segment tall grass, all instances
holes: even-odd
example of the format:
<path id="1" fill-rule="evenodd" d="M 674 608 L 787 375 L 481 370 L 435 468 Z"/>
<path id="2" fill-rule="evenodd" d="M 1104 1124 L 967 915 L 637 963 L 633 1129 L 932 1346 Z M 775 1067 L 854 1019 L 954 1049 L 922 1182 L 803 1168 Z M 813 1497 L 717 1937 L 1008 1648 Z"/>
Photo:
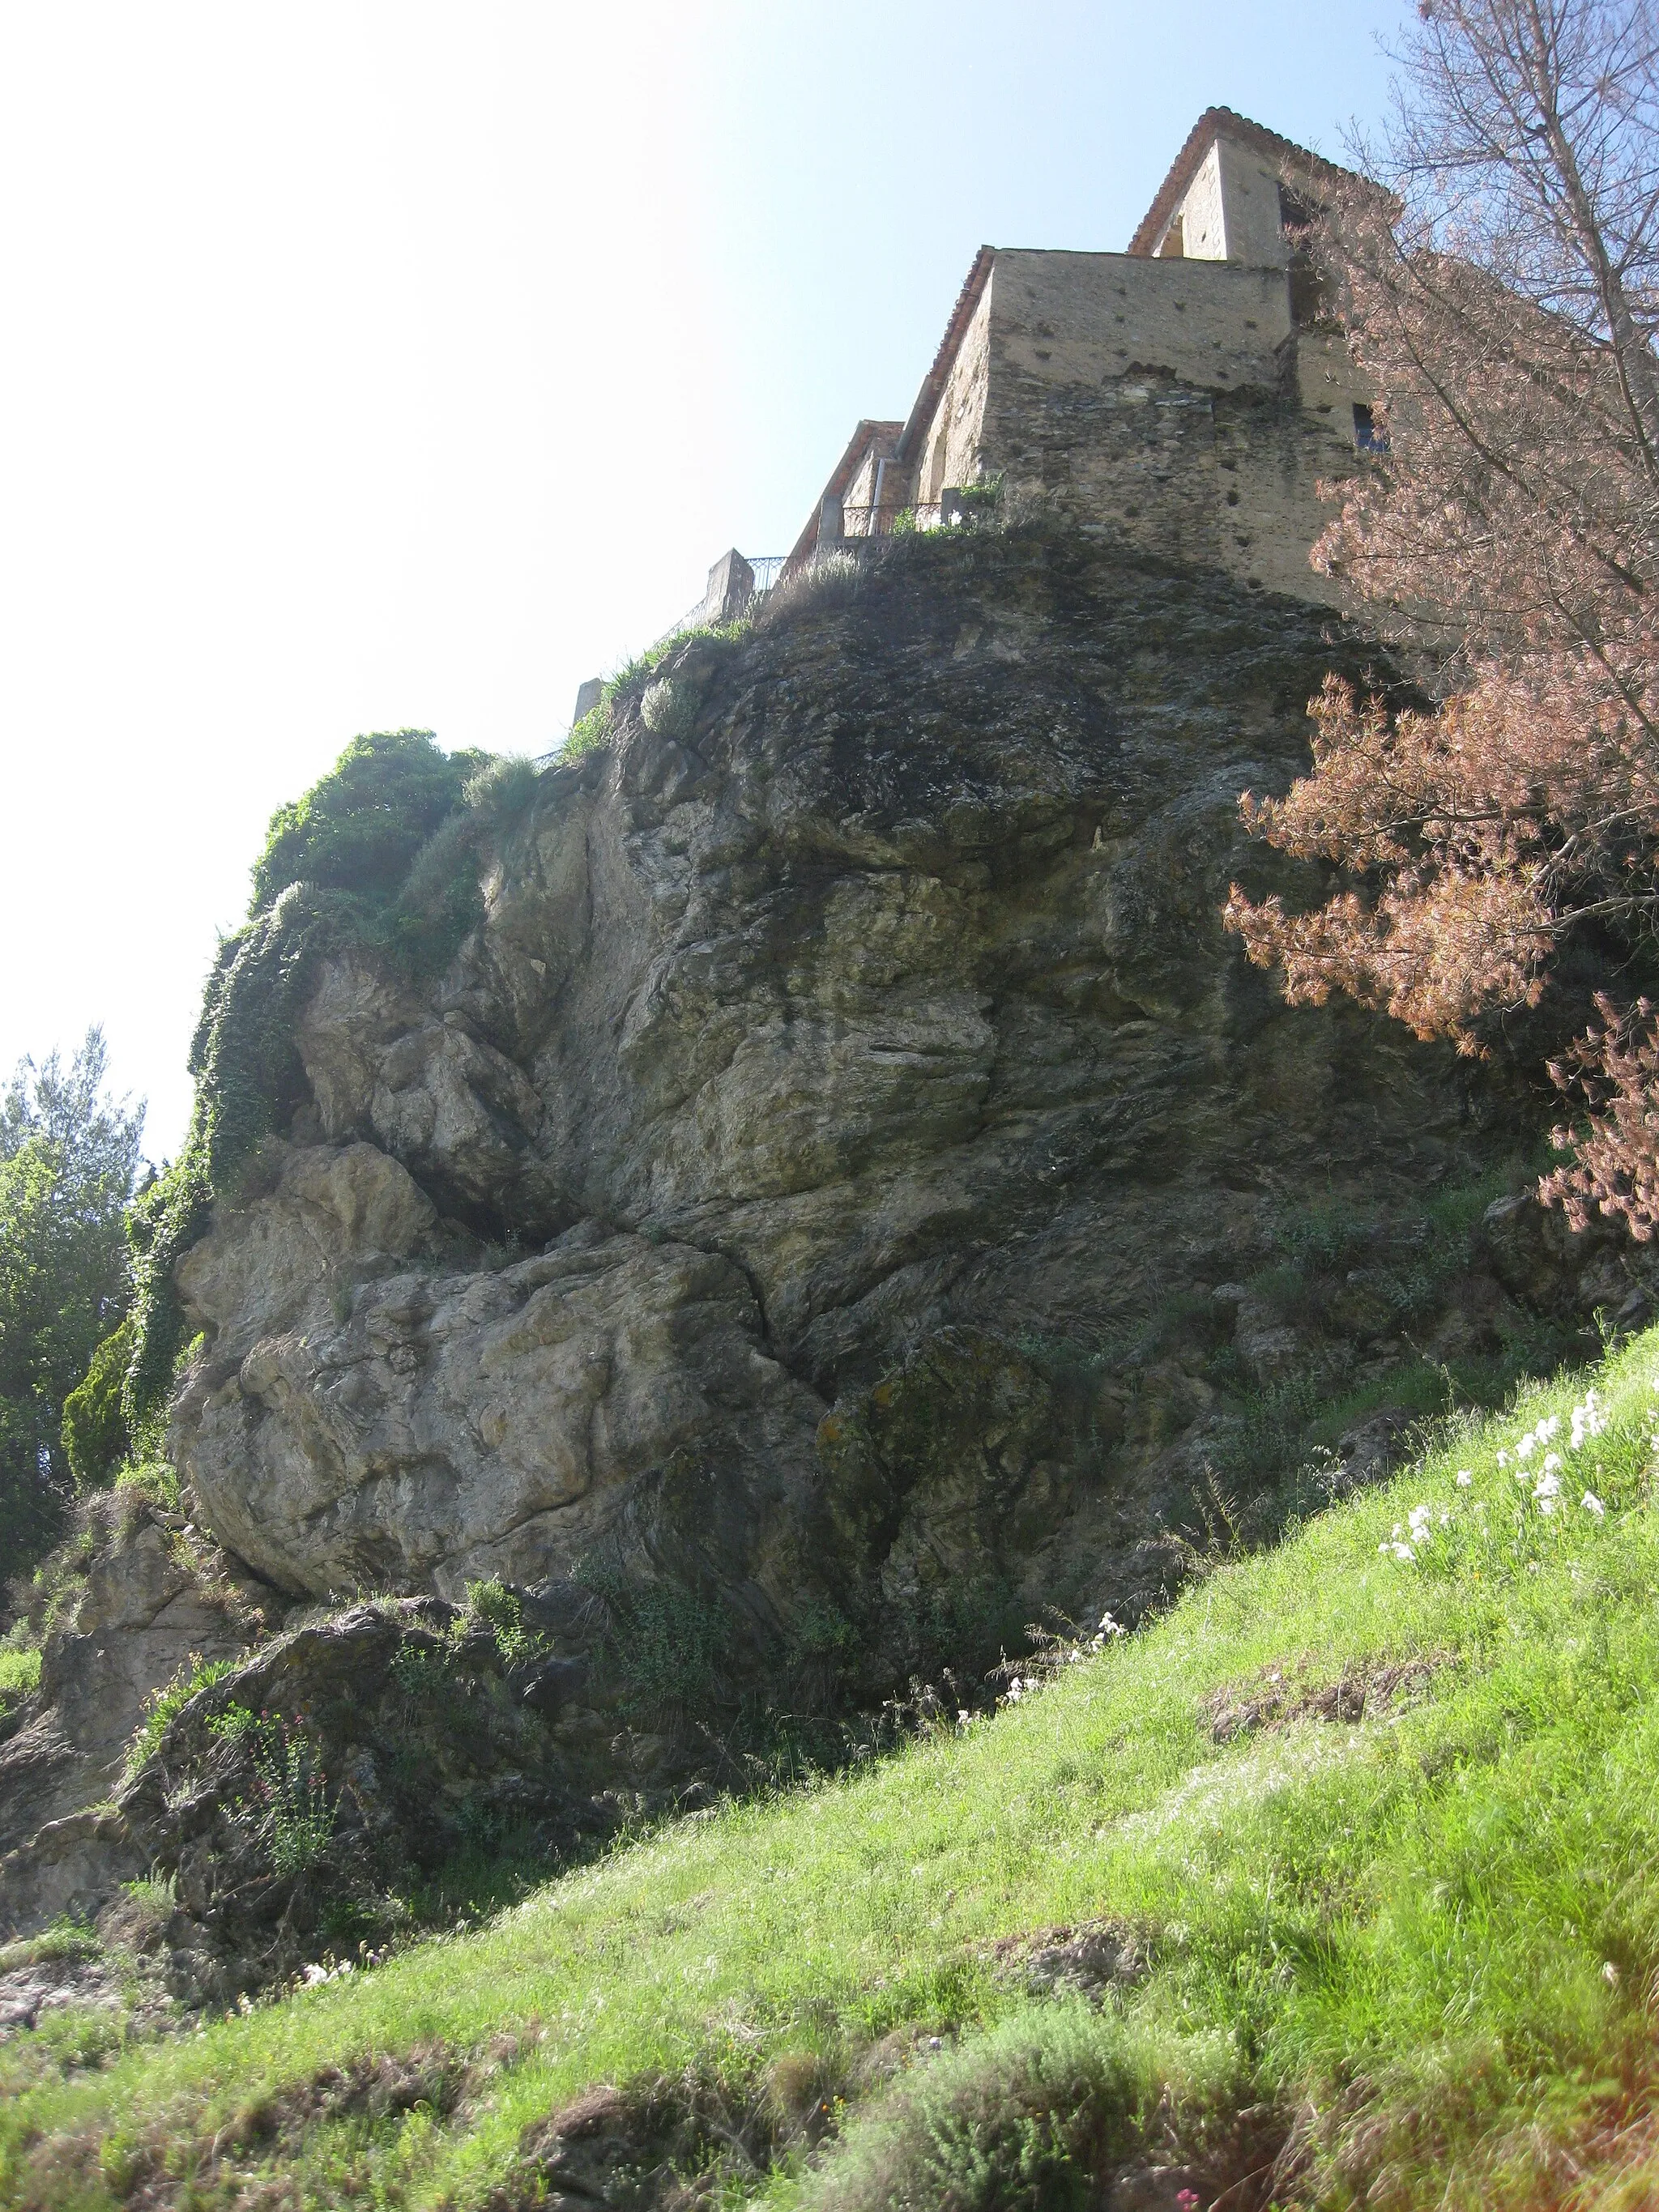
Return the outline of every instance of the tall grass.
<path id="1" fill-rule="evenodd" d="M 670 1823 L 469 1934 L 420 1944 L 384 1966 L 77 2071 L 15 2039 L 0 2057 L 0 2203 L 68 2208 L 145 2198 L 459 2206 L 535 2201 L 534 2130 L 592 2084 L 716 2085 L 720 2112 L 775 2117 L 685 2136 L 680 2156 L 725 2164 L 726 2193 L 855 2204 L 1080 2204 L 1111 2162 L 1175 2162 L 1211 2202 L 1242 2159 L 1288 2203 L 1515 2206 L 1651 2203 L 1659 2193 L 1652 2008 L 1659 1984 L 1659 1534 L 1652 1490 L 1659 1391 L 1659 1331 L 1607 1360 L 1587 1421 L 1583 1377 L 1531 1389 L 1509 1414 L 1468 1419 L 1401 1480 L 1323 1514 L 1274 1551 L 1212 1572 L 1152 1626 L 1060 1668 L 1049 1686 L 991 1718 L 949 1727 L 845 1778 Z M 1038 1995 L 1021 1961 L 1035 1933 L 1105 1918 L 1130 1935 L 1140 1969 L 1087 2007 Z M 453 2094 L 408 2106 L 329 2088 L 437 2055 Z M 818 2120 L 791 2130 L 775 2116 L 804 2081 Z M 841 2135 L 803 2179 L 809 2142 Z"/>

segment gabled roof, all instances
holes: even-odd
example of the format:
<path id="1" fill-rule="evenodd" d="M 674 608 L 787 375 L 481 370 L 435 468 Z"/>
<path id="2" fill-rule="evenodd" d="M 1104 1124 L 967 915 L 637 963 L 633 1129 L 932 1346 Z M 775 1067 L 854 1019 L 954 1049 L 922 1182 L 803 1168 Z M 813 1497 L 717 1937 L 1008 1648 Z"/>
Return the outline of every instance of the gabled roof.
<path id="1" fill-rule="evenodd" d="M 860 421 L 848 446 L 819 496 L 819 501 L 785 562 L 783 574 L 792 572 L 815 548 L 823 501 L 842 497 L 859 465 L 872 444 L 883 438 L 896 441 L 903 427 L 899 422 L 864 418 Z"/>
<path id="2" fill-rule="evenodd" d="M 1289 164 L 1310 174 L 1346 179 L 1352 173 L 1224 106 L 1212 106 L 1202 114 L 1192 130 L 1127 249 L 1129 254 L 1149 257 L 1216 138 L 1224 137 L 1255 150 L 1279 167 Z"/>

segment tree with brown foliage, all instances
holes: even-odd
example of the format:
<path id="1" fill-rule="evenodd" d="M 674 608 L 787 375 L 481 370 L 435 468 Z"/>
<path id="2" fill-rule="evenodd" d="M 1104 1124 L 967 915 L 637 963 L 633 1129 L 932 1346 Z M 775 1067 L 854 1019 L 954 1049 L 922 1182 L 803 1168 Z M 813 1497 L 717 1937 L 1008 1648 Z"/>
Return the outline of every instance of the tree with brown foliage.
<path id="1" fill-rule="evenodd" d="M 1364 467 L 1314 555 L 1400 649 L 1432 707 L 1397 714 L 1332 680 L 1315 704 L 1314 770 L 1281 799 L 1243 799 L 1248 825 L 1284 851 L 1336 864 L 1344 880 L 1312 913 L 1232 892 L 1225 917 L 1257 963 L 1278 968 L 1291 1002 L 1321 1003 L 1334 988 L 1475 1053 L 1504 1010 L 1538 1003 L 1565 941 L 1592 932 L 1610 951 L 1600 1019 L 1551 1071 L 1583 1109 L 1574 1160 L 1544 1186 L 1580 1222 L 1597 1205 L 1647 1238 L 1659 1227 L 1659 1026 L 1627 980 L 1659 937 L 1659 35 L 1650 0 L 1426 0 L 1401 61 L 1393 118 L 1381 150 L 1358 149 L 1389 195 L 1355 185 L 1327 206 L 1319 239 L 1352 344 L 1376 381 L 1389 449 Z"/>

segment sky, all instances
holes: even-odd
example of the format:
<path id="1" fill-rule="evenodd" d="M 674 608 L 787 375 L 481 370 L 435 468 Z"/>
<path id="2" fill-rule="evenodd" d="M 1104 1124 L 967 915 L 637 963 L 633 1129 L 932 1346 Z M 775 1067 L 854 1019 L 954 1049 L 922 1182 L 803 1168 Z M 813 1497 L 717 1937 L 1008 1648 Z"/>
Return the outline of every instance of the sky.
<path id="1" fill-rule="evenodd" d="M 282 9 L 169 0 L 0 0 L 0 1072 L 105 1027 L 114 1087 L 149 1099 L 146 1149 L 158 1161 L 177 1152 L 190 1109 L 186 1049 L 216 943 L 245 915 L 250 868 L 272 810 L 310 785 L 358 731 L 420 726 L 447 746 L 538 754 L 560 742 L 580 681 L 617 665 L 696 602 L 719 554 L 786 551 L 859 417 L 906 415 L 979 244 L 1121 250 L 1199 112 L 1220 103 L 1340 159 L 1346 130 L 1382 112 L 1402 0 L 289 0 Z"/>

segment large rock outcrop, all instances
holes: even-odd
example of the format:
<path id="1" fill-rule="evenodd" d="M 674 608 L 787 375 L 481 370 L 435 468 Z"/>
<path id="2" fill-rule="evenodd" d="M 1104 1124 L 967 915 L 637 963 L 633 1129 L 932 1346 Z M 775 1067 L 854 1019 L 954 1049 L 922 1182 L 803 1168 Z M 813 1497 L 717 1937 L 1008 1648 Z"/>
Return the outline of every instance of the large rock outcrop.
<path id="1" fill-rule="evenodd" d="M 1226 883 L 1273 866 L 1238 835 L 1238 792 L 1281 787 L 1306 759 L 1305 702 L 1327 668 L 1355 658 L 1310 609 L 1069 544 L 1012 538 L 919 546 L 869 572 L 850 603 L 807 611 L 735 645 L 688 640 L 663 665 L 689 735 L 655 737 L 630 711 L 609 750 L 547 773 L 489 868 L 487 919 L 434 990 L 417 993 L 367 951 L 326 963 L 298 1030 L 311 1096 L 240 1209 L 223 1206 L 179 1277 L 204 1352 L 175 1413 L 178 1461 L 204 1520 L 262 1575 L 311 1597 L 376 1586 L 451 1595 L 487 1573 L 524 1585 L 593 1571 L 708 1585 L 764 1640 L 981 1584 L 1027 1607 L 1047 1595 L 1143 1604 L 1171 1572 L 1162 1531 L 1217 1449 L 1239 1391 L 1271 1389 L 1307 1354 L 1306 1334 L 1250 1292 L 1286 1206 L 1340 1201 L 1384 1226 L 1514 1141 L 1517 1095 L 1347 1008 L 1289 1013 L 1218 929 Z M 1403 1352 L 1398 1317 L 1358 1297 L 1345 1337 L 1348 1372 L 1379 1372 Z M 1149 1348 L 1148 1326 L 1182 1302 L 1202 1313 Z"/>
<path id="2" fill-rule="evenodd" d="M 1282 789 L 1307 761 L 1306 702 L 1328 669 L 1366 665 L 1327 613 L 1074 543 L 1017 535 L 898 544 L 842 600 L 806 601 L 738 641 L 685 640 L 655 672 L 675 708 L 653 733 L 626 704 L 607 748 L 544 772 L 487 858 L 484 922 L 424 989 L 367 949 L 323 962 L 295 1031 L 306 1095 L 176 1272 L 197 1352 L 173 1408 L 172 1447 L 191 1521 L 295 1613 L 277 1657 L 241 1656 L 247 1698 L 334 1717 L 313 1748 L 331 1772 L 386 1770 L 401 1728 L 427 1729 L 435 1780 L 359 1798 L 366 1867 L 442 1844 L 396 1825 L 416 1802 L 489 1808 L 516 1791 L 550 1832 L 603 1827 L 611 1801 L 668 1802 L 699 1771 L 700 1717 L 866 1705 L 945 1664 L 975 1674 L 1042 1605 L 1144 1611 L 1212 1534 L 1317 1501 L 1285 1481 L 1325 1419 L 1328 1486 L 1372 1478 L 1451 1371 L 1485 1389 L 1643 1292 L 1612 1233 L 1567 1237 L 1495 1169 L 1531 1143 L 1538 1108 L 1515 1070 L 1463 1064 L 1345 1006 L 1291 1012 L 1219 929 L 1225 887 L 1296 880 L 1237 826 L 1238 793 Z M 212 1728 L 245 1693 L 228 1676 L 169 1724 L 167 1775 L 138 1771 L 121 1803 L 15 1856 L 11 1894 L 63 1898 L 135 1851 L 194 1883 L 238 1801 L 213 1794 L 236 1760 Z M 100 1796 L 138 1710 L 132 1666 L 52 1663 L 47 1690 L 5 1753 L 21 1832 Z M 139 1674 L 237 1640 L 190 1614 L 172 1533 L 143 1536 L 120 1570 Z M 496 1578 L 523 1612 L 527 1646 L 465 1678 L 490 1727 L 463 1742 L 447 1705 L 421 1705 L 423 1638 L 470 1651 L 466 1588 Z M 258 1915 L 290 1924 L 294 1899 L 239 1828 L 240 1954 L 272 1957 Z M 118 1615 L 88 1600 L 64 1650 L 86 1656 Z M 330 1608 L 374 1594 L 346 1633 L 317 1628 Z M 334 1676 L 362 1667 L 362 1724 Z"/>

